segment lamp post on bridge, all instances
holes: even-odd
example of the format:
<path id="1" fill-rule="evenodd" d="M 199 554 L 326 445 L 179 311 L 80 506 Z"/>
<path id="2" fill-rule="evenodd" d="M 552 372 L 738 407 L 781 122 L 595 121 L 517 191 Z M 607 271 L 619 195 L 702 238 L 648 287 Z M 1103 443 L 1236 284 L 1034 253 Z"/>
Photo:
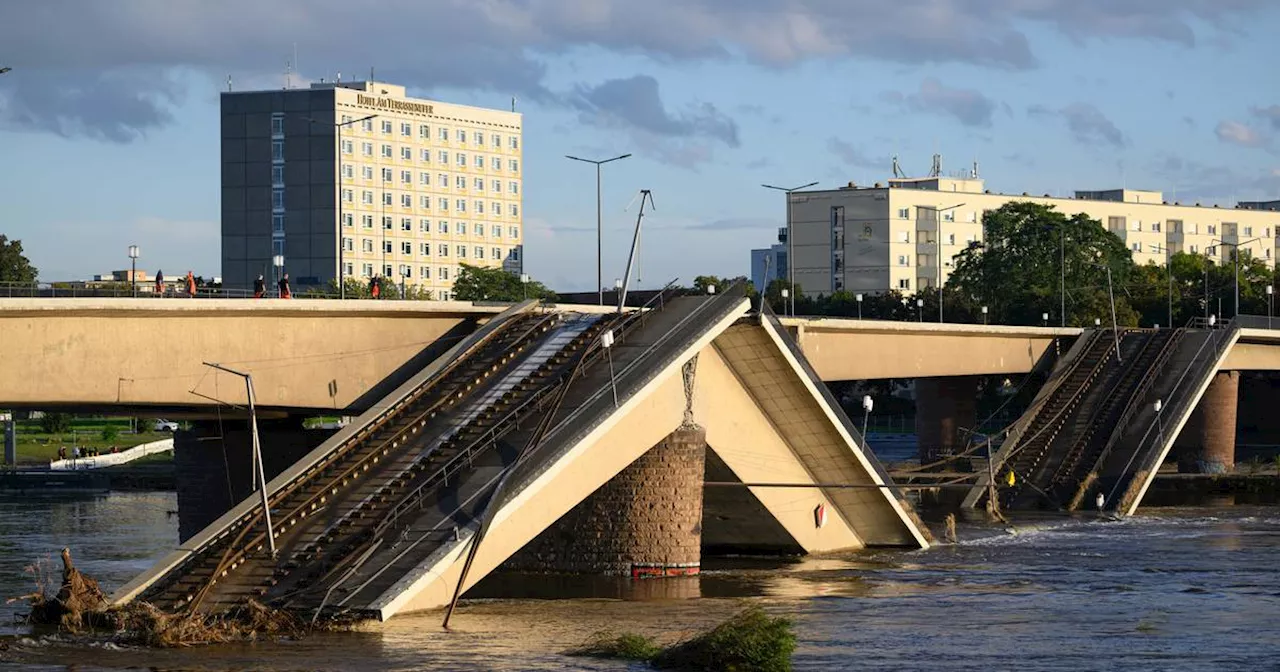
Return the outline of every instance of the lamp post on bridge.
<path id="1" fill-rule="evenodd" d="M 596 169 L 597 233 L 597 276 L 598 304 L 603 306 L 602 261 L 602 216 L 601 193 L 601 166 L 608 163 L 628 158 L 633 155 L 628 153 L 607 159 L 601 160 L 585 159 L 570 155 L 564 155 L 569 159 L 594 165 Z"/>
<path id="2" fill-rule="evenodd" d="M 130 279 L 132 287 L 132 294 L 133 298 L 137 298 L 136 260 L 140 257 L 139 246 L 135 245 L 130 245 L 128 248 L 128 255 L 131 260 L 131 270 Z"/>
<path id="3" fill-rule="evenodd" d="M 939 303 L 938 309 L 939 323 L 943 322 L 943 283 L 942 236 L 942 218 L 941 213 L 963 207 L 966 203 L 960 203 L 955 205 L 940 208 L 932 206 L 918 206 L 916 207 L 932 211 L 934 215 L 935 225 L 936 273 L 937 281 L 936 286 Z"/>
<path id="4" fill-rule="evenodd" d="M 1234 289 L 1235 297 L 1233 318 L 1238 317 L 1240 308 L 1239 273 L 1239 248 L 1262 240 L 1256 237 L 1245 241 L 1234 243 L 1219 239 L 1213 239 L 1212 242 L 1233 247 L 1234 277 Z"/>
<path id="5" fill-rule="evenodd" d="M 784 192 L 787 199 L 787 213 L 786 217 L 787 231 L 787 283 L 788 289 L 794 290 L 794 271 L 795 267 L 794 248 L 794 234 L 792 218 L 792 193 L 799 190 L 814 186 L 819 183 L 815 181 L 801 186 L 789 188 L 780 187 L 768 184 L 761 184 L 762 187 Z M 792 291 L 789 300 L 789 313 L 793 318 L 795 314 L 794 292 Z"/>

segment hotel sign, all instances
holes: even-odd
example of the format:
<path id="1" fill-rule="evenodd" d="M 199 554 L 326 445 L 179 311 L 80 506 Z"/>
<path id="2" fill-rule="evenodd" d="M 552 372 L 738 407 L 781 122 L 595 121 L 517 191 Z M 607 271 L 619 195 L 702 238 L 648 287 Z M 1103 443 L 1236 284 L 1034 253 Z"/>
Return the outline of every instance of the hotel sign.
<path id="1" fill-rule="evenodd" d="M 357 99 L 357 104 L 387 110 L 403 112 L 409 112 L 429 115 L 433 114 L 433 105 L 429 104 L 358 94 Z"/>

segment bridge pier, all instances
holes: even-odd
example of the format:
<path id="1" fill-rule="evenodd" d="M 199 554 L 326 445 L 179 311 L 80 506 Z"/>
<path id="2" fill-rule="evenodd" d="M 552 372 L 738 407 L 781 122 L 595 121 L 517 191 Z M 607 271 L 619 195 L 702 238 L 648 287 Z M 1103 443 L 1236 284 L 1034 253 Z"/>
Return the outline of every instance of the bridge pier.
<path id="1" fill-rule="evenodd" d="M 641 577 L 697 574 L 700 566 L 706 438 L 705 429 L 677 429 L 505 561 L 502 569 L 546 573 L 587 574 Z"/>
<path id="2" fill-rule="evenodd" d="M 220 427 L 218 422 L 196 421 L 190 430 L 176 432 L 174 438 L 175 483 L 177 494 L 180 543 L 185 542 L 253 492 L 251 434 L 242 421 L 228 421 Z M 319 445 L 332 434 L 333 430 L 304 430 L 298 421 L 259 421 L 260 438 L 265 478 L 269 481 Z"/>
<path id="3" fill-rule="evenodd" d="M 952 376 L 953 377 L 918 378 L 915 385 L 916 405 L 916 430 L 919 460 L 922 465 L 934 462 L 944 457 L 963 451 L 968 441 L 966 430 L 972 430 L 977 422 L 977 376 Z"/>
<path id="4" fill-rule="evenodd" d="M 1224 473 L 1234 469 L 1240 371 L 1223 371 L 1215 374 L 1196 408 L 1177 439 L 1179 471 L 1183 473 Z"/>

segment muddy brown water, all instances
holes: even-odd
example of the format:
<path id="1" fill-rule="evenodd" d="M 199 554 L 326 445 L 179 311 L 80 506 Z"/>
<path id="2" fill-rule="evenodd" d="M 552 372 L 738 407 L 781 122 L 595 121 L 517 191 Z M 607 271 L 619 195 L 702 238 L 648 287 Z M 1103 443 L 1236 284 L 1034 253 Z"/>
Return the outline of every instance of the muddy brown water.
<path id="1" fill-rule="evenodd" d="M 0 668 L 42 670 L 641 670 L 643 665 L 569 658 L 561 653 L 603 628 L 636 630 L 670 640 L 722 621 L 748 600 L 795 619 L 799 645 L 795 658 L 796 669 L 1065 670 L 1280 670 L 1280 640 L 1271 628 L 1280 620 L 1280 511 L 1272 507 L 1156 509 L 1126 521 L 1053 517 L 1018 519 L 1017 531 L 960 523 L 961 544 L 917 552 L 877 551 L 793 562 L 736 560 L 711 562 L 702 577 L 641 582 L 510 577 L 484 583 L 477 594 L 489 596 L 465 601 L 450 632 L 441 631 L 439 613 L 399 617 L 366 632 L 324 634 L 293 641 L 156 651 L 35 633 L 10 622 L 20 606 L 4 606 Z M 0 594 L 11 596 L 28 592 L 32 583 L 22 570 L 34 558 L 70 545 L 81 569 L 109 588 L 120 585 L 174 546 L 177 531 L 173 493 L 113 493 L 85 498 L 0 500 Z"/>

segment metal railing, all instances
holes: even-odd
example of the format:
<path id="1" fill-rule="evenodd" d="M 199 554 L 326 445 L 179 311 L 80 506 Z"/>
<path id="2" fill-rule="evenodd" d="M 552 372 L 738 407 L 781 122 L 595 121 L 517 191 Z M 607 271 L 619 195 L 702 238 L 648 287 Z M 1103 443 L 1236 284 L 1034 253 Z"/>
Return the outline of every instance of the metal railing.
<path id="1" fill-rule="evenodd" d="M 1146 451 L 1149 439 L 1154 435 L 1156 441 L 1172 440 L 1172 435 L 1166 436 L 1163 430 L 1163 416 L 1179 417 L 1190 412 L 1194 386 L 1186 388 L 1186 382 L 1202 381 L 1224 355 L 1226 346 L 1232 342 L 1232 336 L 1242 327 L 1234 321 L 1219 321 L 1213 324 L 1203 318 L 1192 318 L 1188 328 L 1204 328 L 1208 330 L 1207 336 L 1192 358 L 1192 364 L 1186 368 L 1176 381 L 1160 411 L 1155 413 L 1138 442 L 1129 461 L 1120 472 L 1120 476 L 1106 497 L 1106 502 L 1112 502 L 1118 489 L 1127 482 L 1125 496 L 1116 508 L 1119 512 L 1130 508 L 1132 498 L 1138 495 L 1134 490 L 1134 477 L 1125 478 L 1137 457 L 1147 451 L 1146 459 L 1136 473 L 1147 473 L 1159 467 L 1157 461 L 1163 459 L 1163 450 Z M 1194 378 L 1188 379 L 1193 370 L 1196 374 Z M 1206 355 L 1206 348 L 1211 348 L 1210 355 Z"/>

